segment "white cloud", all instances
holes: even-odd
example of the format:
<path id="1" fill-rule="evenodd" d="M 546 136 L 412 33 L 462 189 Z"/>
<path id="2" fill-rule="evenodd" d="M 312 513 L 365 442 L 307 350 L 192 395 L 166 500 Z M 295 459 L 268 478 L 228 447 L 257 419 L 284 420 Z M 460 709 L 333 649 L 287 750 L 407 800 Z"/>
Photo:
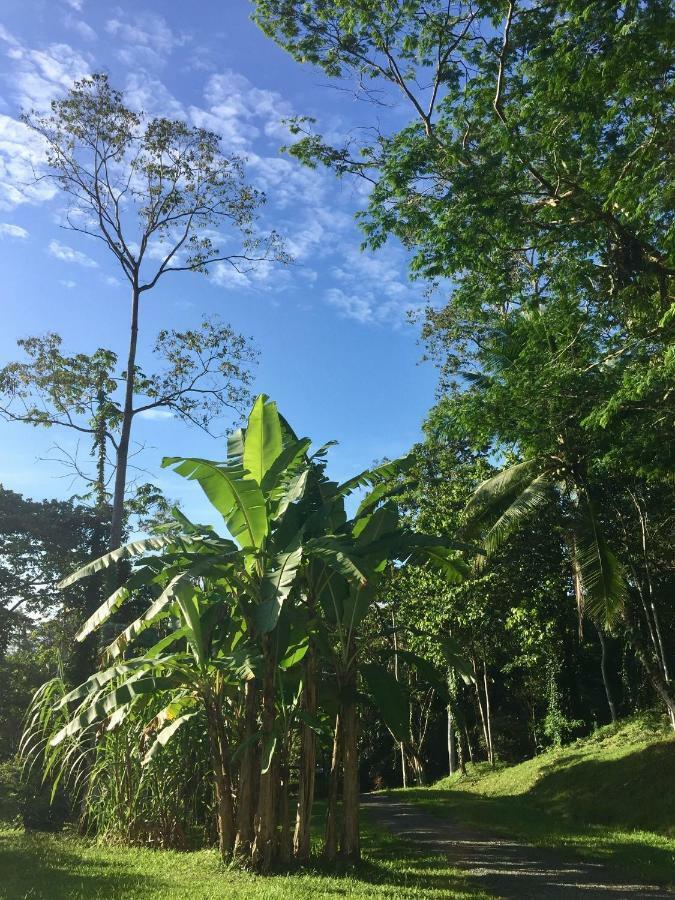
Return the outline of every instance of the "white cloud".
<path id="1" fill-rule="evenodd" d="M 409 281 L 406 275 L 406 259 L 404 251 L 395 245 L 388 245 L 374 254 L 360 251 L 352 244 L 345 249 L 341 259 L 333 267 L 331 272 L 338 285 L 325 291 L 324 298 L 328 304 L 337 308 L 344 317 L 352 319 L 362 324 L 387 324 L 398 328 L 402 325 L 410 312 L 421 309 L 429 300 L 427 286 Z"/>
<path id="2" fill-rule="evenodd" d="M 164 64 L 175 48 L 184 45 L 190 38 L 186 35 L 180 35 L 173 32 L 163 16 L 152 13 L 140 13 L 130 16 L 121 10 L 117 10 L 115 17 L 108 20 L 105 26 L 106 32 L 122 44 L 116 55 L 125 65 L 137 67 L 141 65 L 153 68 Z"/>
<path id="3" fill-rule="evenodd" d="M 142 411 L 138 414 L 141 418 L 154 421 L 166 420 L 174 418 L 174 414 L 169 410 L 156 408 L 157 409 L 150 409 Z"/>
<path id="4" fill-rule="evenodd" d="M 76 281 L 66 279 L 64 280 L 59 280 L 59 284 L 61 284 L 64 288 L 68 289 L 72 289 L 76 287 L 77 285 Z"/>
<path id="5" fill-rule="evenodd" d="M 70 8 L 80 13 L 84 5 L 84 0 L 63 0 Z"/>
<path id="6" fill-rule="evenodd" d="M 4 29 L 0 33 L 0 38 L 8 47 L 6 54 L 13 63 L 11 75 L 6 78 L 9 85 L 9 91 L 19 106 L 26 109 L 47 110 L 52 99 L 68 90 L 75 79 L 84 77 L 91 69 L 92 61 L 90 56 L 79 52 L 66 43 L 50 44 L 45 48 L 33 49 L 25 46 Z"/>
<path id="7" fill-rule="evenodd" d="M 186 119 L 186 113 L 184 107 L 171 93 L 161 81 L 144 73 L 133 72 L 128 75 L 125 86 L 125 100 L 132 109 L 153 116 L 160 116 L 173 119 Z"/>
<path id="8" fill-rule="evenodd" d="M 231 147 L 249 148 L 254 140 L 264 134 L 269 138 L 287 137 L 287 130 L 280 126 L 280 119 L 292 115 L 292 107 L 278 92 L 256 87 L 244 76 L 229 69 L 210 76 L 206 83 L 204 94 L 206 108 L 191 106 L 189 112 L 191 119 L 195 125 L 213 130 L 220 134 Z"/>
<path id="9" fill-rule="evenodd" d="M 80 35 L 85 40 L 90 41 L 94 41 L 98 40 L 98 36 L 95 30 L 86 22 L 71 15 L 65 17 L 65 23 L 66 27 Z"/>
<path id="10" fill-rule="evenodd" d="M 87 268 L 98 268 L 98 263 L 82 252 L 62 243 L 57 240 L 52 240 L 49 244 L 47 249 L 49 254 L 57 259 L 65 262 L 77 264 Z"/>
<path id="11" fill-rule="evenodd" d="M 29 232 L 24 228 L 15 224 L 5 223 L 0 223 L 0 237 L 6 236 L 11 238 L 26 239 L 29 237 Z"/>
<path id="12" fill-rule="evenodd" d="M 42 138 L 22 123 L 8 116 L 0 114 L 0 209 L 10 210 L 23 203 L 39 203 L 51 199 L 56 193 L 57 189 L 52 182 L 46 180 L 36 181 L 36 173 L 44 156 L 44 144 Z"/>

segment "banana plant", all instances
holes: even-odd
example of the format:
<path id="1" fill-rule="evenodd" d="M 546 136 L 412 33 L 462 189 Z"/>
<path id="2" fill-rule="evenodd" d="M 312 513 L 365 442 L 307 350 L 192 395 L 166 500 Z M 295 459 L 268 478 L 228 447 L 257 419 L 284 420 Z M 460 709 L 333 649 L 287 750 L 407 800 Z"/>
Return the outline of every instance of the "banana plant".
<path id="1" fill-rule="evenodd" d="M 290 831 L 285 811 L 279 840 L 279 811 L 288 805 L 288 756 L 293 729 L 301 728 L 301 779 L 295 838 L 297 857 L 306 855 L 313 796 L 313 737 L 317 724 L 317 674 L 331 667 L 340 691 L 340 712 L 334 740 L 342 759 L 345 822 L 342 852 L 347 861 L 358 858 L 358 796 L 357 697 L 360 624 L 375 600 L 385 566 L 413 561 L 438 567 L 453 581 L 464 575 L 455 544 L 443 538 L 417 534 L 401 525 L 394 502 L 409 460 L 387 462 L 338 485 L 325 476 L 327 444 L 312 454 L 308 438 L 298 438 L 267 396 L 258 397 L 244 427 L 230 436 L 224 462 L 191 457 L 167 457 L 162 465 L 197 484 L 221 516 L 226 533 L 192 523 L 176 509 L 172 521 L 146 540 L 134 541 L 85 566 L 64 581 L 63 586 L 127 559 L 132 573 L 84 624 L 77 637 L 81 640 L 110 621 L 131 598 L 151 595 L 146 607 L 102 652 L 103 668 L 60 700 L 57 712 L 62 721 L 50 741 L 52 748 L 66 747 L 69 759 L 131 715 L 146 717 L 144 759 L 148 765 L 194 715 L 205 722 L 210 743 L 221 854 L 227 860 L 234 854 L 266 872 L 286 853 Z M 365 491 L 354 516 L 348 517 L 344 500 L 357 490 Z"/>

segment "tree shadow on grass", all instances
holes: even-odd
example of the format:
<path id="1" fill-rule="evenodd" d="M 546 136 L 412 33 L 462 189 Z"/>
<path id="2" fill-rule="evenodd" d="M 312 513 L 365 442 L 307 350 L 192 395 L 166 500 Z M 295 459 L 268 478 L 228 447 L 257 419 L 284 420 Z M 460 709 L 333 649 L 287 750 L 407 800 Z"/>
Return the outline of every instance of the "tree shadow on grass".
<path id="1" fill-rule="evenodd" d="M 71 900 L 88 900 L 95 898 L 141 895 L 150 887 L 161 888 L 161 882 L 148 876 L 130 872 L 124 864 L 93 857 L 88 859 L 67 837 L 42 834 L 6 833 L 0 835 L 0 897 L 16 900 L 55 900 L 62 897 Z"/>

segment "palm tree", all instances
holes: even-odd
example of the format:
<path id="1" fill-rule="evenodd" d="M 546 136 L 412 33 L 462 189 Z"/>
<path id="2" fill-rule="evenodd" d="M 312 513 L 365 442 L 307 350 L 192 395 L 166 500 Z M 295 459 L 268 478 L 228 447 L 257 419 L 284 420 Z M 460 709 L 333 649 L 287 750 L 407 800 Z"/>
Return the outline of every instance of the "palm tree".
<path id="1" fill-rule="evenodd" d="M 603 678 L 611 713 L 613 705 L 604 667 L 604 642 L 603 629 L 609 630 L 622 625 L 655 690 L 666 705 L 671 723 L 675 730 L 675 701 L 659 670 L 653 663 L 632 622 L 627 602 L 628 586 L 624 568 L 606 540 L 602 523 L 589 483 L 580 466 L 571 464 L 560 455 L 534 457 L 512 465 L 486 480 L 478 486 L 466 508 L 466 536 L 475 537 L 481 533 L 483 546 L 488 554 L 504 543 L 523 522 L 544 506 L 556 508 L 569 553 L 580 625 L 584 614 L 596 624 L 603 646 Z"/>

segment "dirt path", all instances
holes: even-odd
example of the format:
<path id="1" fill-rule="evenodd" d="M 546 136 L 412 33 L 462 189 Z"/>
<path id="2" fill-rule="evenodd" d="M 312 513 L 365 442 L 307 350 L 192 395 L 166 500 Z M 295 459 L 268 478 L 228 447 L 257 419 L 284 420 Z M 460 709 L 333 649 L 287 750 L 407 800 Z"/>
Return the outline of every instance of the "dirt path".
<path id="1" fill-rule="evenodd" d="M 499 898 L 561 898 L 589 900 L 612 900 L 626 897 L 675 899 L 675 894 L 662 888 L 631 883 L 599 862 L 565 859 L 555 851 L 532 846 L 525 843 L 484 834 L 436 817 L 413 805 L 385 795 L 370 794 L 362 796 L 362 804 L 375 823 L 401 838 L 447 854 L 453 864 L 466 871 L 473 885 Z"/>

